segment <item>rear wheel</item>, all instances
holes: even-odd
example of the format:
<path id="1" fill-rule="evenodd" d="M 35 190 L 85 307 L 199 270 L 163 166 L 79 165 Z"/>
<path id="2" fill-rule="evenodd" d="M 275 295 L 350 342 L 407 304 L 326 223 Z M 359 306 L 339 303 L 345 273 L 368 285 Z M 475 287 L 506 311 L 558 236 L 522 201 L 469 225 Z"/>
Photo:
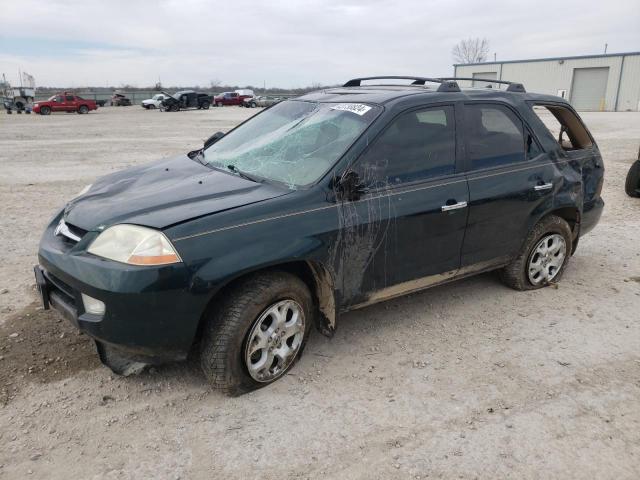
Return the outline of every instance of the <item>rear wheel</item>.
<path id="1" fill-rule="evenodd" d="M 517 290 L 529 290 L 541 288 L 559 280 L 563 272 L 572 251 L 572 232 L 566 221 L 559 217 L 551 215 L 541 220 L 532 230 L 525 241 L 520 253 L 510 264 L 502 269 L 501 278 L 505 284 Z"/>
<path id="2" fill-rule="evenodd" d="M 46 106 L 44 106 L 40 108 L 40 114 L 43 115 L 48 115 L 52 112 L 51 111 L 50 107 Z"/>
<path id="3" fill-rule="evenodd" d="M 308 287 L 295 276 L 282 272 L 265 272 L 250 277 L 238 285 L 221 299 L 221 303 L 212 310 L 206 323 L 201 344 L 201 366 L 206 376 L 215 388 L 231 395 L 238 395 L 268 385 L 281 377 L 292 367 L 304 348 L 312 324 L 313 304 Z"/>
<path id="4" fill-rule="evenodd" d="M 625 190 L 626 194 L 632 197 L 640 197 L 640 160 L 633 163 L 628 172 L 626 179 L 625 186 Z"/>
<path id="5" fill-rule="evenodd" d="M 89 111 L 88 107 L 85 105 L 81 105 L 78 110 L 78 113 L 81 114 L 87 114 Z"/>

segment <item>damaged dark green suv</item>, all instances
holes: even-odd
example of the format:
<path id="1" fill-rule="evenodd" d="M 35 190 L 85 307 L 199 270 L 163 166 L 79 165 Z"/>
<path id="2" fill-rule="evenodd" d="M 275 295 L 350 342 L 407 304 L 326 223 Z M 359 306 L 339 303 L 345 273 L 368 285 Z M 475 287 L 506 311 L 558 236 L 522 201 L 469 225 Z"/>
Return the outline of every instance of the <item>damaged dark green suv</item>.
<path id="1" fill-rule="evenodd" d="M 96 341 L 102 361 L 119 373 L 128 373 L 151 363 L 184 359 L 197 344 L 203 370 L 214 386 L 233 395 L 261 387 L 281 377 L 301 354 L 312 327 L 331 336 L 341 313 L 476 273 L 499 269 L 506 284 L 519 290 L 540 288 L 559 279 L 581 236 L 597 225 L 602 209 L 603 162 L 594 140 L 570 105 L 558 97 L 526 93 L 521 84 L 489 81 L 507 88 L 460 89 L 457 79 L 408 78 L 410 85 L 370 85 L 406 77 L 354 78 L 341 88 L 327 89 L 274 105 L 225 134 L 213 134 L 202 150 L 102 177 L 56 214 L 43 236 L 35 272 L 45 307 L 53 306 Z M 555 137 L 544 124 L 551 122 L 559 126 Z"/>

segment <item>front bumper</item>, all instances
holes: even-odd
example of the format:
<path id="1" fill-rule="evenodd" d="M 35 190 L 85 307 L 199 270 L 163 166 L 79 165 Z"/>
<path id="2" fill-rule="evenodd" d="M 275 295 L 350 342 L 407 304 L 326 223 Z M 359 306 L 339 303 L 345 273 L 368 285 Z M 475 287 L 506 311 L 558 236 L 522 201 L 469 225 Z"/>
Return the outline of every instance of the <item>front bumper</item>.
<path id="1" fill-rule="evenodd" d="M 60 216 L 57 216 L 46 230 L 41 241 L 38 257 L 40 263 L 35 268 L 45 307 L 51 306 L 82 331 L 98 341 L 116 348 L 124 353 L 147 357 L 150 362 L 177 360 L 186 358 L 195 337 L 199 321 L 207 303 L 206 296 L 192 293 L 189 288 L 189 271 L 183 263 L 156 267 L 138 267 L 100 258 L 86 253 L 85 248 L 98 233 L 89 232 L 75 245 L 69 245 L 69 240 L 53 234 Z M 104 302 L 106 309 L 102 316 L 85 312 L 82 297 L 83 293 Z"/>

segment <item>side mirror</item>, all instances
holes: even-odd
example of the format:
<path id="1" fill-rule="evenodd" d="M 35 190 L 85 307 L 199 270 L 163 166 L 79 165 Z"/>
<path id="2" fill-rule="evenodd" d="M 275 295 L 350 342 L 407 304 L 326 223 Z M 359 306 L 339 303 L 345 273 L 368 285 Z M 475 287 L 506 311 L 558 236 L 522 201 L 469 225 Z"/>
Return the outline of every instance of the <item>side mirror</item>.
<path id="1" fill-rule="evenodd" d="M 205 149 L 212 145 L 218 141 L 226 135 L 222 131 L 218 131 L 208 138 L 204 143 L 204 147 Z"/>
<path id="2" fill-rule="evenodd" d="M 335 183 L 334 190 L 335 188 L 337 199 L 344 200 L 355 201 L 360 199 L 362 195 L 368 193 L 368 189 L 361 182 L 359 175 L 354 170 L 347 170 Z"/>

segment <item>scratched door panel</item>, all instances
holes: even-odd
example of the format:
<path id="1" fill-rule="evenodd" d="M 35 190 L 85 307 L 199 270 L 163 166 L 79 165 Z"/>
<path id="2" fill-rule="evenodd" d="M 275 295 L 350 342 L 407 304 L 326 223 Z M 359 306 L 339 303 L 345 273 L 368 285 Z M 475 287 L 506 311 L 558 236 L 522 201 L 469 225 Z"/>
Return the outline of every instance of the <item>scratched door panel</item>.
<path id="1" fill-rule="evenodd" d="M 460 257 L 467 218 L 466 207 L 443 212 L 442 206 L 468 202 L 468 190 L 465 178 L 461 176 L 398 189 L 377 191 L 358 201 L 343 204 L 341 216 L 344 227 L 342 231 L 342 242 L 345 246 L 343 272 L 345 297 L 349 304 L 365 303 L 377 292 L 404 284 L 408 291 L 419 289 L 415 283 L 413 289 L 410 282 L 441 274 L 454 275 L 460 265 Z"/>

